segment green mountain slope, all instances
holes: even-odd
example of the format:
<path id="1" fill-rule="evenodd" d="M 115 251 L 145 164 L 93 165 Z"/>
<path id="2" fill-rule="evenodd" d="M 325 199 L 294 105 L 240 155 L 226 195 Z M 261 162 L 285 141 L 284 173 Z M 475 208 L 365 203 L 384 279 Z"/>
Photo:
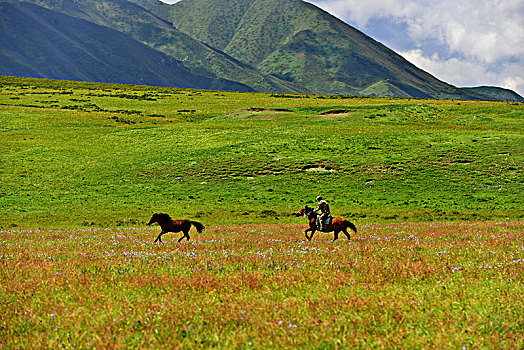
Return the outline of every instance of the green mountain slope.
<path id="1" fill-rule="evenodd" d="M 154 14 L 152 9 L 169 11 L 169 7 L 157 1 L 151 3 L 151 10 L 129 1 L 123 0 L 85 0 L 81 1 L 67 0 L 32 0 L 32 2 L 58 12 L 64 13 L 71 16 L 85 19 L 127 34 L 139 41 L 178 60 L 183 62 L 184 66 L 196 74 L 236 81 L 247 85 L 258 91 L 295 92 L 308 92 L 308 90 L 291 82 L 287 82 L 260 72 L 214 48 L 201 42 L 178 30 L 168 21 Z"/>
<path id="2" fill-rule="evenodd" d="M 479 98 L 489 100 L 500 100 L 515 101 L 524 102 L 524 98 L 515 92 L 511 90 L 497 87 L 489 86 L 480 86 L 482 87 L 461 88 L 471 94 L 475 94 L 479 95 Z"/>
<path id="3" fill-rule="evenodd" d="M 191 34 L 194 37 L 220 50 L 224 50 L 228 45 L 237 32 L 237 28 L 245 15 L 250 11 L 250 7 L 254 0 L 230 0 L 228 1 L 182 1 L 168 8 L 169 12 L 163 14 L 165 18 L 174 24 L 180 31 Z M 151 3 L 157 2 L 155 0 L 133 0 Z M 258 37 L 252 38 L 257 39 Z"/>
<path id="4" fill-rule="evenodd" d="M 362 94 L 377 84 L 388 84 L 397 95 L 420 97 L 434 97 L 467 98 L 467 94 L 459 89 L 443 82 L 416 67 L 383 45 L 311 4 L 298 0 L 214 0 L 210 6 L 208 0 L 183 0 L 172 6 L 170 20 L 176 27 L 194 37 L 217 47 L 238 60 L 254 66 L 262 72 L 275 75 L 283 79 L 303 85 L 315 93 Z M 227 30 L 216 30 L 220 28 L 227 28 Z"/>
<path id="5" fill-rule="evenodd" d="M 175 59 L 136 41 L 130 37 L 112 29 L 94 24 L 88 21 L 64 15 L 33 4 L 25 3 L 18 4 L 0 3 L 0 21 L 1 25 L 0 46 L 0 74 L 89 81 L 128 83 L 184 87 L 243 90 L 247 91 L 251 90 L 248 86 L 223 79 L 200 76 L 191 72 Z"/>
<path id="6" fill-rule="evenodd" d="M 359 95 L 471 99 L 516 99 L 520 96 L 505 92 L 458 88 L 439 80 L 430 74 L 418 68 L 385 46 L 313 5 L 301 0 L 182 0 L 172 5 L 152 0 L 3 0 L 9 3 L 19 4 L 25 1 L 44 7 L 56 13 L 57 18 L 64 14 L 125 34 L 125 36 L 104 35 L 94 30 L 82 31 L 82 35 L 73 40 L 75 45 L 63 40 L 70 30 L 50 22 L 45 25 L 33 20 L 14 22 L 4 13 L 0 29 L 3 74 L 41 76 L 35 73 L 44 68 L 59 72 L 45 77 L 86 80 L 130 82 L 127 76 L 136 70 L 135 65 L 142 65 L 155 72 L 157 78 L 138 80 L 151 85 L 179 84 L 162 82 L 174 78 L 202 82 L 209 81 L 214 83 L 201 87 L 231 90 L 252 90 L 270 92 Z M 107 62 L 120 55 L 119 63 L 113 65 L 116 70 L 111 71 L 106 65 L 80 64 L 73 69 L 74 62 L 64 62 L 63 53 L 73 47 L 82 47 L 81 61 L 99 55 L 100 51 L 116 53 L 113 58 L 104 57 Z M 161 62 L 170 62 L 176 67 L 165 72 L 151 63 L 154 57 L 163 57 Z M 146 54 L 143 47 L 131 53 L 132 41 L 146 45 L 153 50 Z M 95 41 L 97 49 L 92 52 L 83 44 Z M 190 73 L 201 78 L 181 78 L 182 70 Z M 43 39 L 34 43 L 33 31 Z M 10 27 L 23 25 L 23 30 L 14 30 Z M 125 44 L 128 48 L 127 52 L 119 47 Z M 39 55 L 31 55 L 38 47 Z M 68 22 L 75 27 L 76 21 Z"/>

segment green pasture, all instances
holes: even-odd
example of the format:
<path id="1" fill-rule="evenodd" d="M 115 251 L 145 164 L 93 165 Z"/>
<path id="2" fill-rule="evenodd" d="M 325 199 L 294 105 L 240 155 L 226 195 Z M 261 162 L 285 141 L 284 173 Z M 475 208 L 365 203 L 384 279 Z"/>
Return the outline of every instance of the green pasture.
<path id="1" fill-rule="evenodd" d="M 333 214 L 346 217 L 357 223 L 393 221 L 434 221 L 523 219 L 524 105 L 498 102 L 378 98 L 343 96 L 291 95 L 190 90 L 0 77 L 0 228 L 34 228 L 142 226 L 153 212 L 166 212 L 175 217 L 197 218 L 205 224 L 296 223 L 300 220 L 290 215 L 306 204 L 313 205 L 315 197 L 320 194 L 330 202 Z"/>

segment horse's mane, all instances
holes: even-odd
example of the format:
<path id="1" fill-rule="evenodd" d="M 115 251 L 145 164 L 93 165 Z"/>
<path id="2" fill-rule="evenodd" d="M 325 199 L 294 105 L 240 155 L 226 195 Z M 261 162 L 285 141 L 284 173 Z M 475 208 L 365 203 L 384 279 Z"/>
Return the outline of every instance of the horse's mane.
<path id="1" fill-rule="evenodd" d="M 158 215 L 157 213 L 157 217 L 161 219 L 166 220 L 172 221 L 172 220 L 170 216 L 170 215 L 163 213 L 159 213 Z"/>
<path id="2" fill-rule="evenodd" d="M 310 207 L 306 205 L 304 208 L 307 212 L 308 213 L 304 213 L 307 215 L 314 214 L 318 216 L 316 212 L 315 213 L 314 208 L 310 208 Z"/>

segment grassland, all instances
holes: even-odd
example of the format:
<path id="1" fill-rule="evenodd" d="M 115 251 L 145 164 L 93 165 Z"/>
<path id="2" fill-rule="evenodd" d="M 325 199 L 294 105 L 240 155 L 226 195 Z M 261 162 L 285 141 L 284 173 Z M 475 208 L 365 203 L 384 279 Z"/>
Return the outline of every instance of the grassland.
<path id="1" fill-rule="evenodd" d="M 318 235 L 309 243 L 300 234 L 304 225 L 231 225 L 209 226 L 203 234 L 182 245 L 167 239 L 164 245 L 152 245 L 157 229 L 107 229 L 5 230 L 0 233 L 0 301 L 0 346 L 7 349 L 66 348 L 167 348 L 275 349 L 290 348 L 323 349 L 357 348 L 376 349 L 406 348 L 411 349 L 520 349 L 524 346 L 522 316 L 524 311 L 522 274 L 524 259 L 523 222 L 364 224 L 350 242 L 344 239 L 335 244 Z"/>
<path id="2" fill-rule="evenodd" d="M 441 100 L 358 98 L 340 96 L 280 95 L 187 90 L 2 78 L 0 100 L 0 168 L 0 227 L 45 228 L 83 227 L 89 224 L 98 227 L 145 223 L 152 212 L 163 211 L 176 216 L 190 216 L 206 223 L 297 223 L 290 215 L 321 193 L 328 199 L 335 214 L 349 217 L 359 222 L 400 221 L 523 219 L 523 104 Z"/>
<path id="3" fill-rule="evenodd" d="M 491 102 L 237 93 L 82 83 L 0 77 L 0 348 L 297 348 L 522 348 L 523 280 L 523 105 Z M 319 193 L 330 201 L 333 213 L 353 221 L 360 230 L 349 241 L 318 234 L 308 243 L 304 237 L 305 221 L 290 214 L 311 203 Z M 152 213 L 160 211 L 205 223 L 206 231 L 179 245 L 176 235 L 164 235 L 165 245 L 151 243 L 160 229 L 143 227 Z"/>

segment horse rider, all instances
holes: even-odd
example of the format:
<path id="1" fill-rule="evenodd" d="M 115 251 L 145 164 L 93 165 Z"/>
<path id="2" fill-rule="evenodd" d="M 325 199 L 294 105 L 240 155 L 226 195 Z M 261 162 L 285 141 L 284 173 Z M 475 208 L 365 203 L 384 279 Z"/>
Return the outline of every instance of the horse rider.
<path id="1" fill-rule="evenodd" d="M 318 212 L 320 210 L 321 214 L 319 218 L 319 229 L 320 231 L 324 231 L 325 225 L 325 221 L 329 218 L 330 214 L 330 210 L 328 202 L 321 197 L 323 196 L 319 196 L 315 199 L 319 202 L 317 208 L 313 211 Z"/>

